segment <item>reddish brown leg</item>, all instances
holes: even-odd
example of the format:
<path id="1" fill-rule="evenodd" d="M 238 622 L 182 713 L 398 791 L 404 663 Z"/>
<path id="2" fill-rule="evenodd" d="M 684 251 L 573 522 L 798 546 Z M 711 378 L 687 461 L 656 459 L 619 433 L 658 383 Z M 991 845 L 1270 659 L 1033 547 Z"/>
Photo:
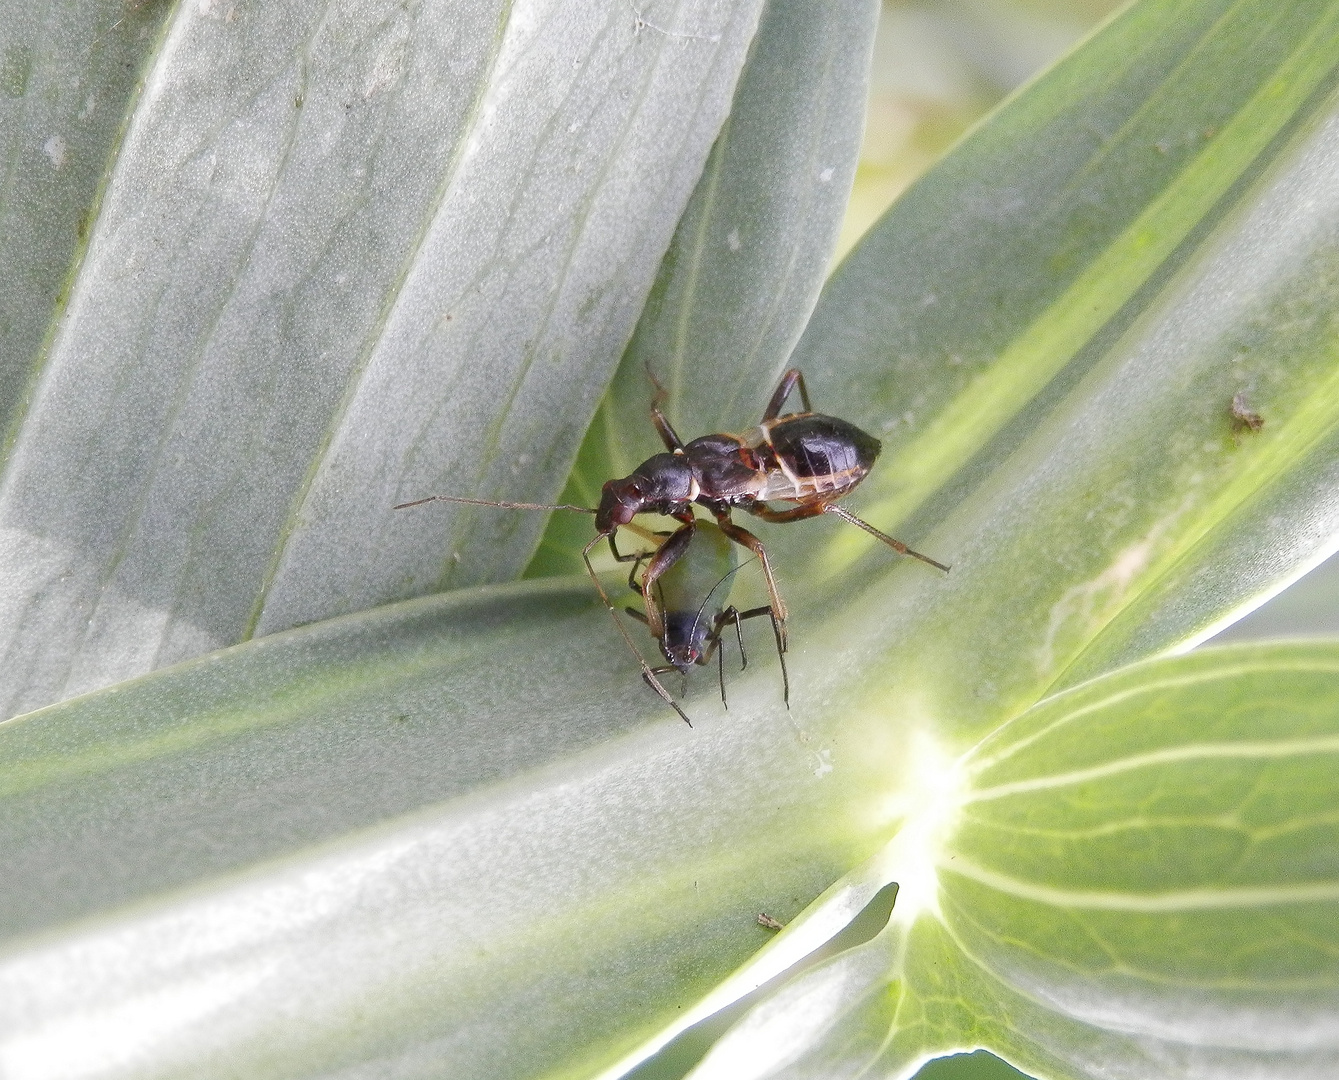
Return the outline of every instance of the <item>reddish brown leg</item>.
<path id="1" fill-rule="evenodd" d="M 785 623 L 787 618 L 787 610 L 777 589 L 769 557 L 760 540 L 747 530 L 736 524 L 730 519 L 727 513 L 716 514 L 718 527 L 731 539 L 753 552 L 759 559 L 762 568 L 771 606 L 777 620 L 782 651 L 785 651 L 786 643 Z"/>
<path id="2" fill-rule="evenodd" d="M 826 503 L 820 502 L 805 503 L 786 510 L 776 510 L 764 503 L 755 503 L 747 508 L 748 512 L 769 522 L 776 523 L 783 523 L 796 521 L 818 516 L 825 512 Z"/>
<path id="3" fill-rule="evenodd" d="M 644 561 L 654 556 L 657 549 L 632 553 L 623 554 L 618 551 L 611 534 L 610 539 L 610 547 L 616 561 L 622 563 L 633 562 L 628 579 L 628 587 L 639 595 L 644 592 L 641 585 L 636 579 L 636 575 Z M 657 537 L 661 543 L 672 534 L 667 531 L 647 535 Z M 631 613 L 633 609 L 624 609 Z M 646 621 L 643 616 L 642 621 Z"/>
<path id="4" fill-rule="evenodd" d="M 663 414 L 661 407 L 668 398 L 668 392 L 659 382 L 653 373 L 648 363 L 646 367 L 647 374 L 655 388 L 650 409 L 652 422 L 668 450 L 673 452 L 682 450 L 684 444 Z"/>
<path id="5" fill-rule="evenodd" d="M 590 552 L 604 537 L 598 534 L 583 550 L 583 558 L 589 575 L 601 599 L 614 622 L 615 626 L 639 664 L 643 678 L 652 689 L 691 727 L 691 721 L 676 701 L 662 685 L 637 648 L 602 585 L 590 561 Z"/>
<path id="6" fill-rule="evenodd" d="M 646 611 L 647 623 L 651 633 L 659 640 L 664 636 L 664 616 L 654 588 L 656 582 L 687 550 L 695 532 L 696 520 L 689 511 L 683 524 L 663 542 L 647 564 L 641 583 L 641 591 Z"/>
<path id="7" fill-rule="evenodd" d="M 785 372 L 772 397 L 763 418 L 764 423 L 777 418 L 787 398 L 797 385 L 799 389 L 805 413 L 813 411 L 802 374 L 798 368 L 791 368 Z"/>
<path id="8" fill-rule="evenodd" d="M 948 572 L 949 567 L 930 558 L 882 532 L 835 503 L 818 502 L 805 504 L 786 510 L 775 510 L 762 503 L 754 503 L 747 511 L 771 523 L 783 523 L 797 521 L 827 513 L 834 514 L 875 536 L 900 554 L 913 557 Z"/>

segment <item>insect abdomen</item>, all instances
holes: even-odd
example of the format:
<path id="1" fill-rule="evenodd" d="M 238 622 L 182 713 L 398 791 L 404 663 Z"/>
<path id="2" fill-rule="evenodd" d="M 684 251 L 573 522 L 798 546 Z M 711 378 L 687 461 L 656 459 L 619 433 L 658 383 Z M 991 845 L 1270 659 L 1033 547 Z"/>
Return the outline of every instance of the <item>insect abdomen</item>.
<path id="1" fill-rule="evenodd" d="M 775 463 L 764 499 L 802 499 L 816 495 L 844 492 L 856 486 L 870 471 L 881 449 L 880 441 L 841 419 L 820 414 L 800 414 L 769 422 L 756 430 L 764 437 L 757 450 L 770 453 Z"/>

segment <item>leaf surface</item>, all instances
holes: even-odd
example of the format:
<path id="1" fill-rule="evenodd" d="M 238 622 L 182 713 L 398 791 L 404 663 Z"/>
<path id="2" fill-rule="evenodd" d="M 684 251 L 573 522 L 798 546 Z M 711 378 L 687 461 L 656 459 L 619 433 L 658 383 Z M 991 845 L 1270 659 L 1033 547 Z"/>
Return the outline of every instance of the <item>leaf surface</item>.
<path id="1" fill-rule="evenodd" d="M 688 730 L 646 691 L 586 585 L 561 580 L 410 603 L 275 636 L 0 727 L 12 779 L 0 816 L 31 843 L 9 897 L 8 1000 L 39 976 L 51 993 L 13 1008 L 8 1060 L 40 1063 L 111 1030 L 127 1072 L 197 1075 L 203 1059 L 252 1076 L 346 1066 L 413 1076 L 459 1060 L 461 1076 L 580 1076 L 637 1057 L 759 945 L 758 911 L 788 921 L 848 869 L 890 849 L 908 867 L 898 905 L 918 917 L 807 978 L 828 981 L 789 1032 L 769 1045 L 829 1057 L 828 1018 L 856 1059 L 880 1048 L 899 1008 L 913 1031 L 892 1049 L 900 1069 L 929 1054 L 987 1042 L 1026 1066 L 1069 1076 L 1093 1017 L 1054 1019 L 1000 980 L 1014 938 L 1051 927 L 997 880 L 934 869 L 939 836 L 920 810 L 947 804 L 925 780 L 1063 682 L 1188 640 L 1313 562 L 1334 534 L 1331 470 L 1335 372 L 1329 258 L 1334 206 L 1333 4 L 1139 4 L 1009 105 L 923 180 L 830 281 L 796 353 L 818 408 L 856 421 L 885 440 L 884 459 L 851 506 L 954 568 L 949 577 L 871 547 L 839 521 L 763 529 L 793 611 L 789 714 L 770 658 L 730 678 L 731 713 L 718 712 L 709 676 L 685 701 L 697 727 Z M 301 559 L 275 573 L 296 620 L 323 543 L 345 527 L 321 510 L 374 497 L 332 468 L 311 483 Z M 1061 848 L 1014 846 L 1046 889 L 1069 890 Z M 347 596 L 386 569 L 371 556 L 379 526 L 367 528 Z M 1122 613 L 1139 605 L 1168 616 L 1147 639 L 1122 633 Z M 1240 391 L 1266 420 L 1261 431 L 1234 431 L 1230 403 Z M 973 928 L 974 903 L 990 888 L 1003 894 L 998 925 Z M 1115 981 L 1102 1000 L 1147 1013 L 1142 985 Z M 710 350 L 684 349 L 680 386 L 701 386 Z M 782 309 L 755 339 L 779 351 L 796 328 Z M 397 420 L 420 407 L 382 375 L 378 391 Z M 199 1011 L 155 1026 L 141 1021 L 167 1000 L 195 1002 Z M 697 310 L 670 260 L 657 294 Z M 346 424 L 322 462 L 345 461 L 362 436 Z M 1204 576 L 1231 536 L 1240 540 L 1231 574 Z M 834 905 L 877 887 L 877 878 L 827 892 Z M 1023 974 L 1044 981 L 1072 957 L 1056 944 L 1056 960 Z M 1183 848 L 1138 850 L 1146 872 Z M 690 210 L 719 234 L 700 187 Z M 69 973 L 100 973 L 81 998 Z M 1022 1037 L 1009 1043 L 1000 1018 L 1017 1015 Z M 799 927 L 837 925 L 817 908 Z M 986 966 L 963 965 L 961 938 Z M 760 966 L 790 949 L 784 932 Z M 1147 1054 L 1128 1037 L 1111 1053 Z"/>
<path id="2" fill-rule="evenodd" d="M 878 937 L 805 975 L 760 1006 L 713 1050 L 693 1078 L 909 1076 L 928 1055 L 984 1044 L 1040 1078 L 1257 1075 L 1324 1078 L 1339 1068 L 1339 1033 L 1333 1021 L 1339 990 L 1334 933 L 1339 894 L 1335 759 L 1339 751 L 1339 652 L 1332 643 L 1232 647 L 1135 666 L 1047 700 L 988 738 L 959 764 L 961 786 L 937 812 L 939 829 L 928 848 L 905 847 L 891 875 L 904 881 L 890 926 Z M 925 874 L 924 906 L 906 908 L 901 898 Z"/>
<path id="3" fill-rule="evenodd" d="M 67 297 L 71 264 L 84 246 L 110 155 L 119 141 L 128 107 L 138 90 L 144 61 L 152 54 L 168 5 L 158 0 L 128 4 L 123 0 L 62 0 L 38 5 L 22 0 L 0 2 L 0 23 L 5 32 L 0 47 L 0 181 L 0 359 L 0 429 L 9 437 L 13 423 L 22 416 L 25 394 L 56 314 Z"/>
<path id="4" fill-rule="evenodd" d="M 687 0 L 659 13 L 658 25 L 694 30 L 692 37 L 647 29 L 621 4 L 524 1 L 485 4 L 212 2 L 179 4 L 123 139 L 83 259 L 0 474 L 0 651 L 7 674 L 0 707 L 8 715 L 281 627 L 446 586 L 515 575 L 530 556 L 541 521 L 509 517 L 476 534 L 471 510 L 391 514 L 393 503 L 444 489 L 548 499 L 559 490 L 726 111 L 756 23 L 760 0 L 721 6 Z"/>
<path id="5" fill-rule="evenodd" d="M 666 415 L 683 440 L 756 423 L 814 307 L 841 224 L 858 158 L 870 55 L 879 7 L 868 0 L 848 0 L 837 19 L 829 9 L 795 0 L 773 0 L 766 8 L 731 111 L 664 260 L 633 337 L 582 447 L 561 502 L 595 507 L 604 481 L 629 474 L 638 463 L 664 449 L 649 420 L 653 373 L 667 391 Z M 555 514 L 528 575 L 579 571 L 578 553 L 590 537 L 589 521 Z"/>
<path id="6" fill-rule="evenodd" d="M 643 687 L 588 583 L 566 580 L 457 591 L 278 634 L 0 725 L 3 943 L 0 947 L 0 1058 L 7 1076 L 243 1073 L 260 1078 L 359 1065 L 390 1075 L 434 1074 L 447 1059 L 457 1077 L 542 1076 L 606 1065 L 710 987 L 767 940 L 758 911 L 789 919 L 853 860 L 853 844 L 828 832 L 848 811 L 813 740 L 782 708 L 775 660 L 730 675 L 731 712 L 722 713 L 709 674 L 685 703 L 697 725 L 690 730 Z"/>

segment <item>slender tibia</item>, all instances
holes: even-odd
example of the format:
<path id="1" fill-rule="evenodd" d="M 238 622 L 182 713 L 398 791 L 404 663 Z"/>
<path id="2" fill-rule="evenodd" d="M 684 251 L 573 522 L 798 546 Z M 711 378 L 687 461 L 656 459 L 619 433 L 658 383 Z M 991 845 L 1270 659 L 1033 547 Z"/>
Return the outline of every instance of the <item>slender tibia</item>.
<path id="1" fill-rule="evenodd" d="M 802 374 L 798 368 L 791 368 L 784 373 L 764 413 L 763 422 L 776 419 L 790 394 L 798 385 L 805 413 L 813 411 Z"/>
<path id="2" fill-rule="evenodd" d="M 881 540 L 900 554 L 910 556 L 929 564 L 947 573 L 950 567 L 908 547 L 903 543 L 891 537 L 834 503 L 830 503 L 823 506 L 823 512 L 834 514 Z"/>
<path id="3" fill-rule="evenodd" d="M 772 609 L 780 627 L 780 639 L 784 650 L 786 640 L 785 625 L 787 617 L 787 610 L 778 592 L 769 557 L 760 540 L 747 530 L 731 521 L 727 514 L 717 514 L 717 521 L 721 531 L 737 543 L 741 544 L 758 556 L 762 569 Z"/>
<path id="4" fill-rule="evenodd" d="M 782 628 L 773 609 L 769 606 L 759 607 L 737 614 L 736 619 L 736 627 L 738 631 L 739 621 L 766 615 L 770 617 L 771 622 L 777 647 L 778 657 L 783 677 L 783 696 L 787 708 L 789 708 L 789 688 L 788 673 L 786 665 L 784 641 Z M 741 655 L 743 651 L 742 635 L 741 637 Z"/>
<path id="5" fill-rule="evenodd" d="M 724 651 L 717 640 L 714 644 L 717 650 L 718 672 L 718 679 L 722 704 L 724 710 L 728 711 L 728 703 L 726 693 L 723 667 L 724 663 Z"/>
<path id="6" fill-rule="evenodd" d="M 646 372 L 655 389 L 650 408 L 652 422 L 666 447 L 671 452 L 683 450 L 684 444 L 664 415 L 661 407 L 668 398 L 668 392 L 660 383 L 654 374 L 648 362 L 645 366 Z"/>

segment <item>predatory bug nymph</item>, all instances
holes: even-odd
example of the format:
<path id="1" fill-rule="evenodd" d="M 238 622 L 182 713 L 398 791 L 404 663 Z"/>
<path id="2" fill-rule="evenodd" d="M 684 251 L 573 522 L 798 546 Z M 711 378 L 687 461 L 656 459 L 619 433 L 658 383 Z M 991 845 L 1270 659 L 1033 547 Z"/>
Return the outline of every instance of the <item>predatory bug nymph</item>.
<path id="1" fill-rule="evenodd" d="M 661 411 L 668 394 L 647 368 L 655 389 L 651 407 L 652 422 L 669 452 L 647 459 L 631 476 L 606 482 L 596 516 L 597 536 L 585 550 L 612 533 L 638 513 L 649 510 L 676 518 L 682 525 L 661 547 L 647 568 L 648 584 L 666 570 L 686 547 L 696 525 L 690 504 L 696 502 L 710 510 L 724 535 L 758 555 L 784 650 L 787 610 L 777 591 L 769 557 L 758 538 L 731 520 L 731 511 L 737 508 L 771 522 L 783 523 L 831 513 L 866 531 L 897 551 L 948 572 L 948 567 L 878 530 L 836 503 L 867 476 L 881 449 L 880 442 L 849 422 L 813 411 L 800 369 L 788 369 L 776 388 L 759 425 L 738 435 L 717 433 L 684 443 Z M 805 411 L 782 415 L 781 411 L 793 391 L 798 388 Z M 775 501 L 795 503 L 794 507 L 778 509 L 768 504 Z"/>
<path id="2" fill-rule="evenodd" d="M 636 578 L 643 561 L 656 553 L 644 551 L 636 557 L 627 584 L 644 599 L 645 613 L 627 607 L 627 613 L 648 625 L 669 665 L 651 669 L 655 676 L 678 670 L 685 680 L 693 665 L 706 665 L 715 654 L 718 662 L 718 678 L 722 705 L 727 708 L 721 635 L 728 626 L 734 626 L 741 657 L 741 671 L 748 667 L 742 632 L 742 621 L 766 615 L 770 617 L 782 673 L 784 700 L 789 707 L 789 687 L 779 623 L 771 605 L 741 611 L 728 603 L 734 575 L 740 568 L 736 545 L 715 525 L 700 521 L 687 548 L 651 586 L 655 602 L 649 602 L 646 586 Z"/>

